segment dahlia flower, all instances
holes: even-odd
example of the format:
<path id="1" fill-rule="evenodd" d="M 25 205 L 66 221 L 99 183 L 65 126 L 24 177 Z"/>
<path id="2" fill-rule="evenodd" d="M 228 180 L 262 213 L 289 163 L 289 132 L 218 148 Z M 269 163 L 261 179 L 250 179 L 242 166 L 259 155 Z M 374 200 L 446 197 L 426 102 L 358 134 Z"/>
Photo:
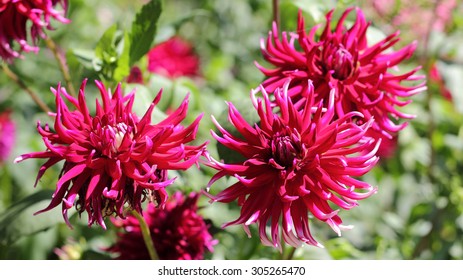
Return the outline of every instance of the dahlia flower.
<path id="1" fill-rule="evenodd" d="M 288 92 L 294 102 L 304 103 L 305 97 L 302 93 L 306 92 L 307 79 L 312 79 L 315 90 L 315 102 L 328 99 L 332 87 L 336 89 L 335 104 L 334 108 L 336 117 L 342 117 L 352 111 L 360 111 L 366 120 L 375 118 L 371 128 L 389 137 L 405 127 L 406 123 L 396 124 L 393 119 L 410 119 L 414 116 L 400 112 L 397 108 L 408 104 L 412 101 L 407 98 L 426 89 L 423 82 L 417 85 L 402 85 L 403 81 L 409 83 L 424 78 L 415 74 L 420 68 L 400 74 L 393 72 L 400 63 L 412 55 L 416 47 L 416 42 L 396 51 L 390 51 L 392 46 L 399 41 L 399 31 L 374 44 L 370 44 L 367 39 L 367 31 L 370 23 L 367 23 L 362 12 L 359 8 L 349 8 L 343 13 L 334 29 L 331 26 L 333 10 L 326 15 L 326 24 L 320 36 L 315 36 L 321 25 L 316 25 L 307 34 L 302 13 L 298 14 L 298 33 L 290 33 L 282 32 L 280 40 L 278 30 L 275 23 L 266 41 L 262 40 L 261 44 L 264 59 L 276 68 L 268 69 L 256 63 L 257 66 L 267 78 L 262 84 L 268 93 L 283 85 L 288 78 L 292 78 Z M 344 26 L 345 20 L 353 10 L 356 14 L 356 20 L 350 28 Z"/>
<path id="2" fill-rule="evenodd" d="M 213 251 L 213 246 L 218 243 L 211 235 L 208 230 L 209 227 L 201 215 L 197 213 L 198 209 L 197 202 L 199 197 L 199 193 L 190 193 L 189 197 L 184 197 L 180 192 L 176 192 L 172 197 L 170 197 L 164 208 L 156 208 L 150 203 L 147 210 L 143 214 L 149 228 L 156 251 L 160 259 L 169 260 L 199 260 L 204 258 L 204 254 L 206 250 Z M 128 216 L 126 220 L 118 219 L 112 219 L 113 224 L 117 227 L 124 229 L 124 232 L 119 232 L 117 243 L 106 250 L 110 252 L 117 253 L 117 259 L 150 259 L 149 254 L 144 242 L 138 220 L 132 216 Z"/>
<path id="3" fill-rule="evenodd" d="M 9 110 L 4 112 L 0 113 L 0 164 L 6 161 L 8 158 L 15 143 L 15 135 L 16 127 L 15 123 L 11 119 Z"/>
<path id="4" fill-rule="evenodd" d="M 40 37 L 45 37 L 44 29 L 52 30 L 52 27 L 50 22 L 52 18 L 63 23 L 69 23 L 68 19 L 64 17 L 67 10 L 68 0 L 0 0 L 0 57 L 4 60 L 10 62 L 14 58 L 20 57 L 20 52 L 38 52 L 37 42 Z M 14 40 L 19 46 L 19 50 L 15 50 L 16 48 L 12 45 Z M 55 7 L 59 3 L 63 10 L 56 10 Z M 27 42 L 32 40 L 32 45 Z M 30 30 L 27 29 L 30 25 Z"/>
<path id="5" fill-rule="evenodd" d="M 213 120 L 222 136 L 212 133 L 216 140 L 232 151 L 240 154 L 245 158 L 242 162 L 232 163 L 220 162 L 211 158 L 211 166 L 219 171 L 211 178 L 208 187 L 224 176 L 231 176 L 237 179 L 235 183 L 214 196 L 206 192 L 212 201 L 228 203 L 236 200 L 241 208 L 240 216 L 236 220 L 225 223 L 223 227 L 241 224 L 250 236 L 249 225 L 257 223 L 261 240 L 263 244 L 280 248 L 283 241 L 295 247 L 304 242 L 311 245 L 322 246 L 312 236 L 309 227 L 309 217 L 327 223 L 339 236 L 345 227 L 338 213 L 342 209 L 350 209 L 358 205 L 357 201 L 368 197 L 376 192 L 375 188 L 366 183 L 354 178 L 367 173 L 376 163 L 378 159 L 375 154 L 380 143 L 364 135 L 374 120 L 358 125 L 351 119 L 364 116 L 358 112 L 349 112 L 335 119 L 335 89 L 331 90 L 326 108 L 321 101 L 316 103 L 313 85 L 309 82 L 304 88 L 307 101 L 301 111 L 294 105 L 289 95 L 289 81 L 281 88 L 276 88 L 273 103 L 263 86 L 252 92 L 251 97 L 260 119 L 257 124 L 249 125 L 233 105 L 229 103 L 229 119 L 237 131 L 234 135 L 222 127 L 215 119 Z M 255 97 L 260 90 L 264 98 Z M 267 232 L 267 224 L 271 228 Z"/>
<path id="6" fill-rule="evenodd" d="M 148 72 L 156 73 L 171 78 L 177 78 L 181 76 L 197 76 L 199 71 L 199 59 L 193 51 L 192 46 L 186 41 L 179 37 L 172 37 L 166 41 L 162 42 L 151 49 L 148 53 Z"/>
<path id="7" fill-rule="evenodd" d="M 57 112 L 51 115 L 55 117 L 53 130 L 47 125 L 42 128 L 39 121 L 37 128 L 48 150 L 41 152 L 34 152 L 22 155 L 14 161 L 18 162 L 32 158 L 44 158 L 48 159 L 41 167 L 38 173 L 36 184 L 48 168 L 64 160 L 64 164 L 50 205 L 37 213 L 42 213 L 62 204 L 62 213 L 66 223 L 70 226 L 67 213 L 74 204 L 79 214 L 87 211 L 89 226 L 96 222 L 105 229 L 104 218 L 113 214 L 124 218 L 124 205 L 141 213 L 141 203 L 147 196 L 162 206 L 168 197 L 165 188 L 175 180 L 168 178 L 168 170 L 184 170 L 192 166 L 204 152 L 206 143 L 199 146 L 190 146 L 186 144 L 195 139 L 201 115 L 192 124 L 185 128 L 179 124 L 186 117 L 188 106 L 188 95 L 177 110 L 172 113 L 164 120 L 156 124 L 151 124 L 151 113 L 161 97 L 160 91 L 143 117 L 140 118 L 132 112 L 135 90 L 124 97 L 119 83 L 113 94 L 99 81 L 95 82 L 101 95 L 102 101 L 96 101 L 96 113 L 92 116 L 89 112 L 85 99 L 86 79 L 82 84 L 77 98 L 68 95 L 65 89 L 60 86 L 52 90 L 56 97 Z M 64 97 L 76 108 L 74 110 L 66 105 Z"/>

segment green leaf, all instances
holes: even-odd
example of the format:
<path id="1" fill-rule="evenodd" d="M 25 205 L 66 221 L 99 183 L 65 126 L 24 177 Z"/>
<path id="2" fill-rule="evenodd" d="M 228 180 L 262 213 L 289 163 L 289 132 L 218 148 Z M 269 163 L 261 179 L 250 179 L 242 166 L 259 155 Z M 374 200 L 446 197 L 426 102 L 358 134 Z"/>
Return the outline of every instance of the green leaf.
<path id="1" fill-rule="evenodd" d="M 158 92 L 153 91 L 146 87 L 142 85 L 136 84 L 127 84 L 125 89 L 126 95 L 134 90 L 136 91 L 134 99 L 133 110 L 139 117 L 144 115 L 156 96 Z M 152 113 L 152 123 L 157 123 L 167 118 L 167 115 L 158 108 L 160 106 L 155 106 Z"/>
<path id="2" fill-rule="evenodd" d="M 151 47 L 155 37 L 157 29 L 157 23 L 162 11 L 162 0 L 152 0 L 144 5 L 139 13 L 137 13 L 136 17 L 133 23 L 130 35 L 131 39 L 130 60 L 130 65 L 133 65 L 135 63 L 148 52 Z"/>
<path id="3" fill-rule="evenodd" d="M 95 49 L 95 55 L 102 60 L 110 54 L 111 55 L 116 53 L 113 43 L 113 39 L 118 29 L 116 24 L 114 24 L 104 32 L 104 33 L 98 42 Z"/>
<path id="4" fill-rule="evenodd" d="M 334 238 L 326 241 L 324 245 L 326 249 L 332 257 L 332 258 L 336 260 L 349 259 L 364 259 L 364 253 L 359 250 L 345 238 Z"/>
<path id="5" fill-rule="evenodd" d="M 42 190 L 22 199 L 10 207 L 0 215 L 0 244 L 5 245 L 11 244 L 23 237 L 46 230 L 55 225 L 61 220 L 61 213 L 58 211 L 51 211 L 35 216 L 34 213 L 48 206 L 50 197 L 51 198 L 54 191 L 48 190 Z"/>
<path id="6" fill-rule="evenodd" d="M 120 81 L 129 75 L 130 71 L 130 45 L 131 43 L 129 34 L 126 32 L 124 32 L 124 36 L 123 40 L 120 44 L 123 48 L 117 62 L 117 66 L 114 72 L 114 77 L 113 77 L 115 81 Z"/>
<path id="7" fill-rule="evenodd" d="M 332 9 L 336 7 L 337 1 L 331 0 L 328 1 L 324 0 L 308 1 L 302 0 L 296 0 L 292 1 L 286 1 L 282 3 L 291 3 L 300 9 L 308 14 L 315 23 L 322 22 L 324 18 L 327 11 Z M 310 21 L 310 17 L 305 20 Z"/>
<path id="8" fill-rule="evenodd" d="M 77 60 L 81 65 L 87 69 L 93 69 L 93 62 L 96 58 L 95 53 L 93 50 L 81 49 L 72 49 L 67 52 L 66 56 L 68 61 L 70 60 L 72 61 Z"/>

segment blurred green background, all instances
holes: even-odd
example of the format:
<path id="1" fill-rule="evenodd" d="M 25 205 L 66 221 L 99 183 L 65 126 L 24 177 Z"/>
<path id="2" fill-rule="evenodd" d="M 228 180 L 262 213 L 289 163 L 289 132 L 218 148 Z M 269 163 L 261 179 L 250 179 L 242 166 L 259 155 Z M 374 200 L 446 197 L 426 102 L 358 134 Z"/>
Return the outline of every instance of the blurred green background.
<path id="1" fill-rule="evenodd" d="M 359 207 L 341 213 L 344 223 L 355 227 L 338 238 L 326 224 L 316 221 L 310 223 L 313 235 L 325 248 L 305 246 L 296 250 L 293 259 L 463 259 L 463 4 L 459 1 L 388 1 L 282 0 L 279 5 L 282 30 L 295 31 L 298 8 L 303 10 L 308 30 L 314 23 L 324 23 L 324 14 L 335 7 L 338 15 L 347 6 L 359 5 L 372 25 L 369 35 L 372 42 L 401 29 L 401 40 L 396 46 L 402 46 L 416 40 L 419 44 L 415 55 L 400 66 L 406 69 L 422 65 L 420 73 L 427 76 L 427 91 L 413 97 L 413 102 L 401 111 L 417 115 L 400 134 L 397 150 L 393 157 L 384 159 L 362 179 L 378 188 L 378 194 L 360 202 Z M 209 132 L 213 127 L 210 115 L 220 117 L 226 109 L 226 100 L 242 104 L 248 98 L 250 90 L 258 86 L 264 77 L 253 63 L 264 63 L 260 50 L 260 41 L 270 30 L 272 19 L 272 0 L 171 0 L 165 1 L 153 46 L 177 34 L 192 44 L 201 61 L 201 77 L 172 80 L 148 73 L 146 56 L 136 63 L 144 72 L 145 85 L 124 84 L 127 91 L 136 86 L 138 102 L 135 109 L 142 113 L 160 88 L 164 88 L 165 95 L 158 108 L 163 111 L 172 106 L 178 106 L 185 95 L 191 93 L 188 122 L 204 111 L 197 142 L 211 141 L 209 149 L 213 156 L 217 155 L 216 144 Z M 109 259 L 109 255 L 100 250 L 114 243 L 115 231 L 110 225 L 106 231 L 96 226 L 88 228 L 85 214 L 80 220 L 76 214 L 71 217 L 72 230 L 64 224 L 59 207 L 36 217 L 31 214 L 47 205 L 60 169 L 50 168 L 34 190 L 35 177 L 42 162 L 34 159 L 13 165 L 13 159 L 20 154 L 45 149 L 36 128 L 37 119 L 48 123 L 52 120 L 38 109 L 25 92 L 1 73 L 0 78 L 0 112 L 11 107 L 17 127 L 16 144 L 9 160 L 0 165 L 0 259 L 58 259 L 53 249 L 67 245 L 73 259 Z M 75 88 L 79 86 L 83 78 L 89 78 L 87 100 L 95 100 L 97 90 L 91 80 L 106 78 L 96 70 L 99 62 L 94 51 L 101 36 L 115 23 L 120 31 L 129 28 L 137 12 L 147 1 L 135 0 L 129 1 L 119 0 L 105 1 L 71 0 L 68 16 L 73 22 L 66 25 L 55 22 L 56 30 L 46 32 L 66 54 Z M 281 254 L 277 250 L 261 245 L 254 226 L 250 226 L 254 236 L 249 239 L 241 227 L 220 228 L 221 224 L 236 218 L 240 212 L 236 205 L 209 204 L 205 198 L 200 200 L 201 214 L 213 223 L 212 233 L 219 243 L 205 259 L 281 259 Z M 39 55 L 29 54 L 9 67 L 44 99 L 49 107 L 55 108 L 53 97 L 49 89 L 64 81 L 53 55 L 41 41 Z M 202 166 L 178 175 L 175 185 L 168 188 L 169 194 L 178 189 L 186 192 L 204 189 L 213 171 Z M 212 191 L 217 192 L 228 185 L 215 184 Z M 432 68 L 440 73 L 440 79 L 430 76 Z M 116 82 L 108 78 L 107 83 L 112 85 Z M 287 255 L 292 248 L 284 248 Z"/>

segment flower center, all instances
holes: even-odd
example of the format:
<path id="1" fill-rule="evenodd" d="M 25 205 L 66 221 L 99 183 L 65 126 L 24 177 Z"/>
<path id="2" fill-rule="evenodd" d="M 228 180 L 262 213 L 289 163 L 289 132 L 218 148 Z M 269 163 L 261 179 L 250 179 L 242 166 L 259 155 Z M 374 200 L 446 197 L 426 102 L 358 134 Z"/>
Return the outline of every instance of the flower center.
<path id="1" fill-rule="evenodd" d="M 112 153 L 118 153 L 123 140 L 128 130 L 127 124 L 123 123 L 119 123 L 114 126 L 108 125 L 107 125 L 103 128 L 104 134 L 107 140 L 107 143 Z M 132 133 L 130 133 L 130 137 L 133 137 Z"/>
<path id="2" fill-rule="evenodd" d="M 341 44 L 334 45 L 330 43 L 323 51 L 323 57 L 322 55 L 325 71 L 332 71 L 332 77 L 339 80 L 343 80 L 346 79 L 352 75 L 355 69 L 355 63 L 354 58 L 350 52 Z"/>
<path id="3" fill-rule="evenodd" d="M 294 163 L 294 159 L 299 155 L 301 149 L 298 141 L 294 141 L 290 136 L 278 136 L 272 140 L 272 150 L 273 158 L 280 166 L 285 167 L 292 167 Z"/>

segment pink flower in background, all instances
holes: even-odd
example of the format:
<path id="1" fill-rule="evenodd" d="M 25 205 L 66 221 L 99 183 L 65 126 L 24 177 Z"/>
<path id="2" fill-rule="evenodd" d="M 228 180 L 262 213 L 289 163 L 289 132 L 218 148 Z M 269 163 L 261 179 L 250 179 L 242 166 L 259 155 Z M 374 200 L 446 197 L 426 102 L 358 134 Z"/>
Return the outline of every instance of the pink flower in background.
<path id="1" fill-rule="evenodd" d="M 211 159 L 211 166 L 219 171 L 211 179 L 209 186 L 224 176 L 230 176 L 236 179 L 235 183 L 214 196 L 207 193 L 213 201 L 228 203 L 236 200 L 241 208 L 241 214 L 236 220 L 226 223 L 224 227 L 241 224 L 250 236 L 249 225 L 257 223 L 261 240 L 266 245 L 281 248 L 282 241 L 294 246 L 299 246 L 301 241 L 311 245 L 322 246 L 312 237 L 309 227 L 309 216 L 326 223 L 339 235 L 344 227 L 338 214 L 341 209 L 350 209 L 358 205 L 357 200 L 365 199 L 377 191 L 374 187 L 354 178 L 367 173 L 376 163 L 378 159 L 375 155 L 379 142 L 365 136 L 366 131 L 372 125 L 372 120 L 362 125 L 355 124 L 351 119 L 364 116 L 358 112 L 349 112 L 335 119 L 335 88 L 327 97 L 328 101 L 326 107 L 321 102 L 314 102 L 316 94 L 310 81 L 303 89 L 306 101 L 302 110 L 294 105 L 289 95 L 289 80 L 283 87 L 275 90 L 273 103 L 263 87 L 251 93 L 253 104 L 260 118 L 259 124 L 248 124 L 233 104 L 229 103 L 229 120 L 238 132 L 233 134 L 225 129 L 214 119 L 216 125 L 222 136 L 212 133 L 215 139 L 233 152 L 242 155 L 246 160 L 232 164 Z M 263 98 L 255 98 L 259 91 L 263 94 Z M 265 228 L 270 225 L 270 232 Z M 274 113 L 273 108 L 279 112 Z"/>
<path id="2" fill-rule="evenodd" d="M 198 260 L 203 259 L 206 250 L 212 252 L 214 245 L 218 243 L 213 238 L 209 232 L 209 227 L 204 220 L 202 216 L 198 214 L 198 209 L 197 202 L 200 194 L 195 193 L 190 193 L 189 197 L 184 197 L 180 192 L 176 192 L 168 201 L 164 208 L 156 208 L 153 204 L 149 203 L 147 211 L 143 212 L 144 218 L 150 230 L 153 242 L 157 253 L 160 259 L 169 260 Z M 118 242 L 106 250 L 110 252 L 117 253 L 117 259 L 134 260 L 151 259 L 143 239 L 138 220 L 134 216 L 129 216 L 125 219 L 112 219 L 113 223 L 116 227 L 124 229 L 124 231 L 118 233 Z"/>
<path id="3" fill-rule="evenodd" d="M 27 52 L 38 52 L 37 42 L 40 37 L 45 37 L 44 29 L 52 30 L 51 19 L 54 19 L 63 23 L 70 23 L 64 16 L 67 10 L 68 0 L 0 0 L 0 57 L 4 60 L 10 62 L 15 58 L 20 57 L 22 51 Z M 58 2 L 61 6 L 62 10 L 54 9 Z M 14 46 L 15 42 L 19 47 Z"/>
<path id="4" fill-rule="evenodd" d="M 0 165 L 7 160 L 15 144 L 16 126 L 10 116 L 10 111 L 7 111 L 0 113 Z"/>
<path id="5" fill-rule="evenodd" d="M 197 76 L 199 71 L 199 57 L 194 53 L 191 44 L 179 37 L 173 37 L 157 45 L 148 52 L 148 71 L 162 75 L 171 78 L 176 78 L 182 76 Z"/>
<path id="6" fill-rule="evenodd" d="M 34 152 L 17 157 L 15 163 L 31 158 L 44 158 L 48 160 L 40 168 L 37 178 L 36 184 L 48 168 L 64 160 L 64 164 L 50 205 L 37 213 L 42 213 L 62 204 L 62 212 L 66 223 L 70 226 L 67 213 L 74 205 L 79 213 L 88 212 L 88 224 L 98 223 L 105 229 L 104 218 L 113 214 L 123 218 L 125 205 L 141 213 L 141 203 L 147 196 L 161 205 L 165 203 L 168 195 L 164 189 L 175 180 L 168 178 L 167 170 L 185 170 L 192 166 L 204 152 L 206 143 L 199 146 L 190 146 L 186 144 L 194 140 L 201 116 L 196 119 L 192 124 L 185 128 L 179 123 L 186 118 L 188 107 L 188 96 L 177 109 L 164 120 L 156 124 L 151 124 L 151 113 L 161 97 L 161 92 L 153 101 L 144 116 L 140 118 L 132 112 L 135 90 L 123 97 L 120 83 L 112 95 L 101 82 L 96 81 L 102 100 L 96 100 L 96 113 L 91 116 L 85 99 L 86 79 L 80 89 L 78 99 L 68 95 L 62 86 L 52 90 L 56 97 L 57 112 L 53 114 L 55 118 L 53 130 L 47 125 L 42 128 L 39 121 L 37 128 L 47 148 L 45 152 Z M 72 104 L 75 109 L 68 107 L 63 97 Z"/>
<path id="7" fill-rule="evenodd" d="M 263 84 L 267 92 L 272 92 L 286 82 L 287 78 L 291 78 L 288 93 L 299 108 L 305 102 L 307 89 L 307 79 L 312 79 L 315 90 L 315 104 L 324 99 L 325 106 L 332 88 L 335 88 L 335 118 L 340 118 L 353 111 L 359 111 L 366 120 L 375 119 L 371 128 L 390 138 L 406 126 L 406 123 L 398 124 L 394 120 L 414 118 L 411 115 L 398 111 L 396 107 L 403 107 L 412 101 L 408 97 L 425 90 L 425 82 L 410 86 L 410 82 L 425 78 L 414 74 L 421 68 L 403 73 L 395 72 L 399 64 L 406 59 L 411 57 L 416 47 L 416 43 L 411 44 L 399 50 L 391 51 L 391 47 L 399 41 L 399 31 L 374 44 L 368 42 L 366 34 L 370 23 L 366 22 L 362 11 L 358 8 L 349 8 L 342 15 L 335 27 L 331 28 L 333 10 L 326 15 L 326 24 L 320 37 L 315 36 L 321 25 L 317 25 L 307 32 L 302 12 L 299 13 L 297 33 L 281 32 L 281 39 L 275 23 L 266 41 L 262 39 L 262 52 L 266 61 L 270 63 L 275 68 L 266 68 L 256 63 L 258 67 L 267 77 Z M 344 24 L 346 19 L 353 10 L 356 15 L 356 20 L 349 29 Z"/>
<path id="8" fill-rule="evenodd" d="M 399 10 L 398 8 L 396 14 L 394 10 L 390 11 L 392 15 L 392 25 L 396 27 L 401 26 L 410 30 L 410 35 L 417 39 L 424 39 L 431 30 L 435 31 L 444 32 L 448 27 L 452 20 L 452 11 L 456 9 L 458 4 L 456 0 L 439 0 L 436 4 L 432 2 L 424 3 L 417 1 L 406 0 L 408 1 L 400 1 Z"/>
<path id="9" fill-rule="evenodd" d="M 375 11 L 381 16 L 385 16 L 393 11 L 395 7 L 396 3 L 396 1 L 384 0 L 372 0 L 372 2 L 371 4 Z"/>

